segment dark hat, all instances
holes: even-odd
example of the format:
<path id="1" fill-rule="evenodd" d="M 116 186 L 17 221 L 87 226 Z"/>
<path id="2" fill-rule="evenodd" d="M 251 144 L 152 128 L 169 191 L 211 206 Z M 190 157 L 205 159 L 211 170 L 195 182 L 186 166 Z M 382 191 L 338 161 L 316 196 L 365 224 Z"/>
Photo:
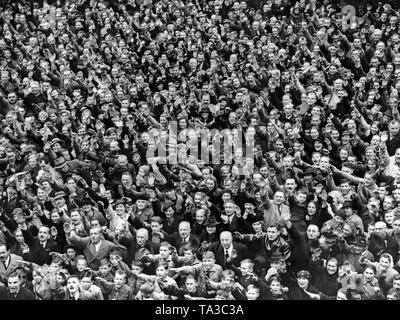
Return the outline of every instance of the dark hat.
<path id="1" fill-rule="evenodd" d="M 316 173 L 314 168 L 310 167 L 306 168 L 303 175 L 313 175 L 313 177 Z"/>
<path id="2" fill-rule="evenodd" d="M 212 227 L 216 226 L 221 223 L 219 222 L 218 222 L 214 216 L 209 216 L 211 217 L 208 217 L 204 224 L 207 227 Z"/>
<path id="3" fill-rule="evenodd" d="M 51 146 L 52 146 L 57 143 L 58 143 L 62 146 L 64 145 L 64 141 L 58 138 L 55 138 L 51 140 Z"/>
<path id="4" fill-rule="evenodd" d="M 143 200 L 148 201 L 148 197 L 147 196 L 143 194 L 139 194 L 136 198 L 135 200 Z"/>
<path id="5" fill-rule="evenodd" d="M 89 151 L 86 155 L 85 160 L 98 161 L 101 159 L 97 156 L 95 152 L 91 151 Z"/>
<path id="6" fill-rule="evenodd" d="M 208 107 L 202 107 L 199 113 L 211 113 L 210 108 Z"/>
<path id="7" fill-rule="evenodd" d="M 323 233 L 324 238 L 325 236 L 326 242 L 331 244 L 336 242 L 338 238 L 336 233 L 331 232 L 327 232 Z"/>
<path id="8" fill-rule="evenodd" d="M 353 201 L 351 200 L 345 200 L 343 203 L 342 208 L 347 208 L 351 207 L 352 209 L 353 205 Z"/>
<path id="9" fill-rule="evenodd" d="M 64 157 L 59 157 L 54 160 L 55 169 L 60 169 L 66 165 L 67 163 L 67 162 Z"/>
<path id="10" fill-rule="evenodd" d="M 268 126 L 267 125 L 265 122 L 261 121 L 258 122 L 258 127 L 264 126 Z"/>
<path id="11" fill-rule="evenodd" d="M 76 251 L 79 251 L 79 248 L 75 245 L 71 244 L 67 244 L 64 248 L 64 252 L 65 252 L 69 249 L 72 249 Z"/>
<path id="12" fill-rule="evenodd" d="M 358 235 L 353 239 L 355 240 L 351 243 L 354 245 L 363 246 L 363 247 L 367 245 L 367 243 L 365 237 L 360 235 Z"/>
<path id="13" fill-rule="evenodd" d="M 63 198 L 61 197 L 66 197 L 66 195 L 64 191 L 59 191 L 55 193 L 54 199 Z"/>
<path id="14" fill-rule="evenodd" d="M 338 210 L 335 214 L 335 216 L 339 216 L 340 217 L 344 220 L 346 219 L 346 214 L 344 210 L 342 209 Z"/>
<path id="15" fill-rule="evenodd" d="M 258 214 L 254 215 L 249 215 L 247 219 L 247 222 L 250 224 L 257 223 L 255 222 L 260 222 L 264 220 L 264 217 L 262 215 Z"/>
<path id="16" fill-rule="evenodd" d="M 91 199 L 87 197 L 83 199 L 81 205 L 81 206 L 88 205 L 88 204 L 91 205 L 93 204 Z"/>
<path id="17" fill-rule="evenodd" d="M 124 205 L 125 205 L 125 201 L 121 199 L 119 199 L 115 202 L 114 206 L 116 207 L 116 206 L 121 204 Z"/>
<path id="18" fill-rule="evenodd" d="M 297 273 L 297 278 L 305 278 L 310 279 L 310 272 L 306 270 L 302 270 Z"/>
<path id="19" fill-rule="evenodd" d="M 175 188 L 174 184 L 170 181 L 169 181 L 163 186 L 163 190 L 166 191 L 170 190 L 174 190 Z"/>
<path id="20" fill-rule="evenodd" d="M 80 109 L 79 108 L 78 112 L 81 113 L 86 110 L 87 110 L 91 111 L 89 107 L 86 105 L 82 105 Z"/>
<path id="21" fill-rule="evenodd" d="M 246 198 L 244 201 L 245 205 L 247 203 L 252 204 L 255 208 L 256 204 L 256 200 L 253 198 Z"/>
<path id="22" fill-rule="evenodd" d="M 109 134 L 113 133 L 117 132 L 117 129 L 114 127 L 110 127 L 112 128 L 108 128 L 105 133 L 107 135 L 111 135 Z"/>
<path id="23" fill-rule="evenodd" d="M 317 174 L 314 178 L 314 179 L 316 182 L 316 184 L 322 184 L 324 185 L 326 178 L 320 174 Z"/>

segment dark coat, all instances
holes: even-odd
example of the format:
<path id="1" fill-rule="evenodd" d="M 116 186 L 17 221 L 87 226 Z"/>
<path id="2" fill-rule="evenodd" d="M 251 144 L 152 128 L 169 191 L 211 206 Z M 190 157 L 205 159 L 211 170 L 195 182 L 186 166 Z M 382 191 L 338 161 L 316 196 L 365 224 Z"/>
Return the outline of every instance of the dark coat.
<path id="1" fill-rule="evenodd" d="M 35 297 L 34 293 L 28 289 L 24 287 L 21 287 L 16 296 L 12 295 L 9 291 L 8 287 L 3 286 L 1 287 L 0 288 L 0 300 L 36 300 Z"/>
<path id="2" fill-rule="evenodd" d="M 42 246 L 38 238 L 34 238 L 31 233 L 29 229 L 27 230 L 22 230 L 23 235 L 26 243 L 30 248 L 29 255 L 29 261 L 35 263 L 39 265 L 50 264 L 52 260 L 51 256 L 48 254 L 51 252 L 58 252 L 62 253 L 58 245 L 55 241 L 49 239 L 46 243 L 45 249 Z"/>
<path id="3" fill-rule="evenodd" d="M 219 241 L 218 242 L 214 242 L 209 248 L 210 251 L 214 252 L 216 260 L 216 264 L 220 265 L 221 266 L 225 269 L 227 265 L 225 261 L 225 253 L 224 249 Z M 241 243 L 233 242 L 233 248 L 236 252 L 237 253 L 237 257 L 232 260 L 231 263 L 232 264 L 238 267 L 240 265 L 240 261 L 244 260 L 247 256 L 247 247 Z"/>

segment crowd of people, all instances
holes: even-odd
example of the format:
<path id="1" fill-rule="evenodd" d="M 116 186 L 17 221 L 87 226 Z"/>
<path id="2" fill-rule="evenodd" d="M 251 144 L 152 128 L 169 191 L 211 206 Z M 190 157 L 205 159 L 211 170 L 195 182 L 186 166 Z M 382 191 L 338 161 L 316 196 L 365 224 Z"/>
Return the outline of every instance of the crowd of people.
<path id="1" fill-rule="evenodd" d="M 399 102 L 400 78 L 400 13 L 397 1 L 369 2 L 354 14 L 345 1 L 287 0 L 246 1 L 242 0 L 55 0 L 1 1 L 0 8 L 0 300 L 79 300 L 400 300 L 400 125 Z M 190 152 L 195 144 L 213 160 L 209 161 Z M 216 145 L 228 146 L 233 152 L 228 159 Z"/>

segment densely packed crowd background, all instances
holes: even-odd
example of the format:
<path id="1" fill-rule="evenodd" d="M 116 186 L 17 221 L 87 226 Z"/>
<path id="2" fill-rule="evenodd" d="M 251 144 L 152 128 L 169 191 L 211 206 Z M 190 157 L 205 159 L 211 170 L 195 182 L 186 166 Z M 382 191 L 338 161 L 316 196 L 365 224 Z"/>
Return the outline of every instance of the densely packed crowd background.
<path id="1" fill-rule="evenodd" d="M 0 198 L 0 299 L 79 300 L 173 299 L 300 300 L 400 300 L 400 125 L 399 102 L 400 80 L 400 13 L 394 1 L 364 3 L 355 14 L 345 1 L 286 0 L 240 1 L 232 0 L 24 1 L 2 1 L 0 5 Z M 200 149 L 209 153 L 213 161 L 205 161 L 189 152 L 196 138 Z M 224 158 L 214 145 L 228 145 L 233 151 L 231 159 Z M 243 151 L 250 140 L 254 145 L 251 155 Z M 171 123 L 177 123 L 177 132 L 171 132 Z M 150 147 L 158 152 L 148 157 Z"/>

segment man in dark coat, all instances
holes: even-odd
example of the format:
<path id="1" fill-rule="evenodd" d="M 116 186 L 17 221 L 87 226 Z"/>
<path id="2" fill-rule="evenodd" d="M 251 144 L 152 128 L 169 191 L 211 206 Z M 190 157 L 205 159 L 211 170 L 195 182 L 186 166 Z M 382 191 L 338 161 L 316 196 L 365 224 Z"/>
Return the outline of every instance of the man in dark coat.
<path id="1" fill-rule="evenodd" d="M 8 286 L 4 286 L 0 287 L 0 300 L 35 300 L 35 296 L 34 293 L 25 287 L 21 286 L 21 281 L 19 275 L 15 272 L 11 274 L 10 275 L 7 282 Z"/>
<path id="2" fill-rule="evenodd" d="M 52 259 L 49 252 L 58 252 L 62 253 L 57 243 L 50 239 L 50 228 L 46 226 L 41 226 L 39 229 L 38 237 L 33 237 L 32 233 L 28 228 L 25 222 L 20 225 L 26 244 L 30 247 L 29 254 L 29 261 L 39 265 L 50 264 Z"/>

